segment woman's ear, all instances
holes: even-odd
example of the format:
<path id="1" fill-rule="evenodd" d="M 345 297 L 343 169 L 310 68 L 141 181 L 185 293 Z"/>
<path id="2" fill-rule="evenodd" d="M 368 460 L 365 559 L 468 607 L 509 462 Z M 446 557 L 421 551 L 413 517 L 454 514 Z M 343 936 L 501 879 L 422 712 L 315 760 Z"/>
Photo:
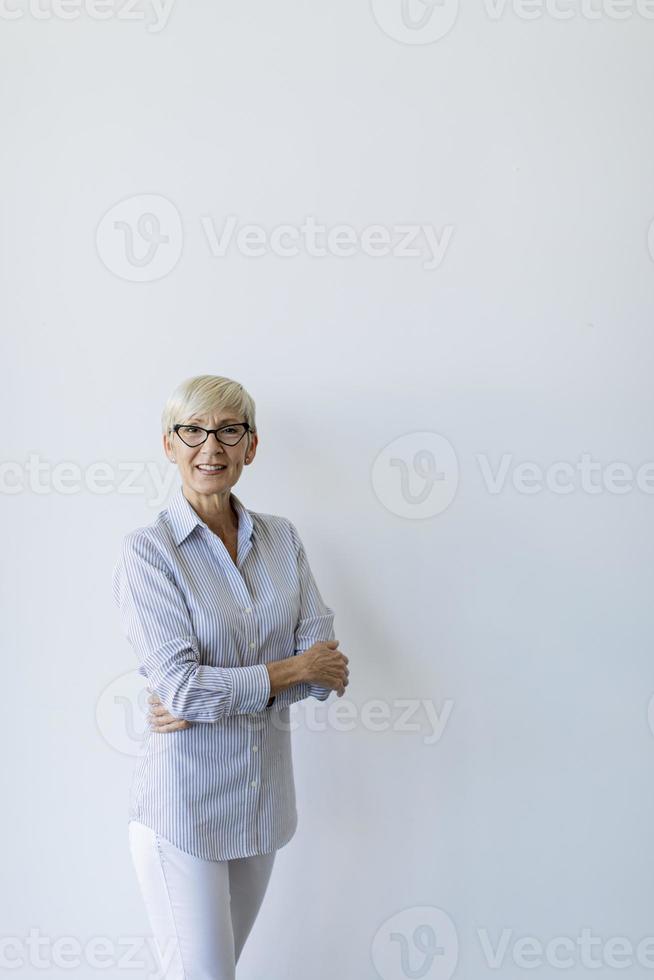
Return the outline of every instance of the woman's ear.
<path id="1" fill-rule="evenodd" d="M 163 433 L 162 437 L 164 452 L 167 458 L 172 462 L 176 462 L 174 454 L 172 448 L 170 440 L 167 433 Z"/>

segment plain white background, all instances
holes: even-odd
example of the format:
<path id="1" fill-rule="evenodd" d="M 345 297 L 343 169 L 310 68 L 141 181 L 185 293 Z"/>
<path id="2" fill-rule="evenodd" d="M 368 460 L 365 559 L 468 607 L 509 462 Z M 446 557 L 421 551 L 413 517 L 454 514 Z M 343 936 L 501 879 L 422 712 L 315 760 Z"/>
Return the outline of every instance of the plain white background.
<path id="1" fill-rule="evenodd" d="M 176 2 L 162 25 L 151 6 L 88 8 L 17 0 L 2 7 L 2 292 L 5 376 L 2 391 L 4 739 L 2 966 L 19 957 L 13 977 L 146 977 L 150 961 L 128 971 L 125 938 L 149 935 L 128 851 L 126 809 L 134 758 L 134 655 L 120 629 L 109 581 L 122 536 L 165 507 L 154 481 L 172 476 L 160 446 L 159 415 L 171 388 L 193 373 L 225 374 L 242 382 L 256 400 L 261 446 L 234 491 L 249 508 L 290 517 L 299 529 L 352 673 L 346 698 L 356 723 L 315 728 L 299 705 L 293 744 L 300 824 L 296 836 L 278 855 L 271 884 L 239 969 L 240 980 L 384 980 L 543 976 L 652 976 L 652 915 L 653 737 L 647 714 L 652 693 L 652 333 L 654 265 L 647 242 L 654 213 L 652 21 L 645 9 L 566 3 L 541 9 L 469 4 L 401 9 L 401 2 Z M 297 255 L 234 244 L 214 255 L 207 227 L 219 238 L 231 214 L 239 227 L 296 229 Z M 445 247 L 438 264 L 370 244 L 373 225 L 396 242 L 399 225 L 430 226 Z M 299 229 L 307 220 L 355 229 L 354 254 L 313 254 Z M 52 948 L 60 937 L 114 944 L 102 970 L 69 948 L 67 961 Z M 584 453 L 594 464 L 593 491 L 578 469 Z M 435 739 L 425 700 L 443 723 Z M 597 939 L 586 962 L 584 928 Z M 43 940 L 37 962 L 29 931 Z"/>

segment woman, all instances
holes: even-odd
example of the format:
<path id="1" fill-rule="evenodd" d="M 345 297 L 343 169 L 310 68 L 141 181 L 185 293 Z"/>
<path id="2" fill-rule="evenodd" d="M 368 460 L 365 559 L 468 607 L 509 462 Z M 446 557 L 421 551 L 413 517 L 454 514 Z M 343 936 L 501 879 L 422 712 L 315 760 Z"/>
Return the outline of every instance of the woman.
<path id="1" fill-rule="evenodd" d="M 258 443 L 253 400 L 240 384 L 228 378 L 204 375 L 185 380 L 170 396 L 162 416 L 164 451 L 179 468 L 182 485 L 152 523 L 127 533 L 114 573 L 113 588 L 125 631 L 152 692 L 150 722 L 134 776 L 129 809 L 130 851 L 166 978 L 234 980 L 236 964 L 265 894 L 277 849 L 289 842 L 297 827 L 288 706 L 311 695 L 324 701 L 333 689 L 342 697 L 349 680 L 348 659 L 339 649 L 333 630 L 334 612 L 322 600 L 295 525 L 285 517 L 248 510 L 232 492 L 245 466 L 252 464 Z"/>

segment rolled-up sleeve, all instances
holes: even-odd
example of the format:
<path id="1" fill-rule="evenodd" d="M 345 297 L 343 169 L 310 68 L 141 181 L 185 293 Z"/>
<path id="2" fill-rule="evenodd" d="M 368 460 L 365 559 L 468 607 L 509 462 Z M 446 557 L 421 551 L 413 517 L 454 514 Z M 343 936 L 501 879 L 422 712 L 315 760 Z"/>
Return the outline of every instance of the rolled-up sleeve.
<path id="1" fill-rule="evenodd" d="M 122 552 L 113 572 L 113 595 L 119 608 L 124 632 L 135 651 L 140 664 L 139 672 L 145 676 L 167 710 L 175 717 L 198 722 L 215 722 L 228 715 L 252 713 L 264 710 L 270 697 L 270 678 L 266 664 L 225 668 L 201 664 L 198 644 L 185 600 L 157 549 L 141 532 L 132 532 L 124 538 Z"/>
<path id="2" fill-rule="evenodd" d="M 316 642 L 336 639 L 333 624 L 335 613 L 324 601 L 319 590 L 309 564 L 305 549 L 295 525 L 288 521 L 297 556 L 300 596 L 300 610 L 294 634 L 294 655 L 304 652 Z M 323 701 L 327 699 L 333 689 L 312 683 L 299 683 L 288 688 L 276 695 L 275 706 L 280 707 L 311 696 Z"/>

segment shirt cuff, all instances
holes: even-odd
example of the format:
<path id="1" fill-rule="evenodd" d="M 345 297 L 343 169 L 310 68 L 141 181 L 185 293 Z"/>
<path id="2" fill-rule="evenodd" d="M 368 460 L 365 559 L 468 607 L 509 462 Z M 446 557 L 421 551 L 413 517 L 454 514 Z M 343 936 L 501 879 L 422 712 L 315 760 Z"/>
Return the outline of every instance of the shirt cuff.
<path id="1" fill-rule="evenodd" d="M 266 706 L 271 694 L 270 685 L 270 677 L 266 664 L 258 664 L 247 667 L 234 668 L 232 690 L 231 713 L 249 713 L 262 711 Z"/>
<path id="2" fill-rule="evenodd" d="M 308 696 L 312 696 L 321 701 L 327 700 L 333 689 L 314 684 L 309 684 Z"/>

